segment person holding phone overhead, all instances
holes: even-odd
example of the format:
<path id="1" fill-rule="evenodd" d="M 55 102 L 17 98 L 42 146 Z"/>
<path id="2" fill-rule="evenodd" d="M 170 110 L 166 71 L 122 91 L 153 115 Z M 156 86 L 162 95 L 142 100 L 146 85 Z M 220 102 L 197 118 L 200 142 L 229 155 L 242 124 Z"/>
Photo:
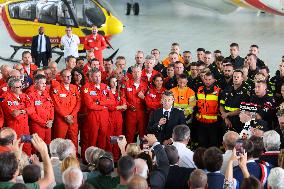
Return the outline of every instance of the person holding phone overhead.
<path id="1" fill-rule="evenodd" d="M 185 124 L 185 117 L 183 111 L 173 107 L 174 99 L 174 97 L 173 92 L 169 91 L 165 91 L 162 96 L 162 101 L 161 99 L 162 105 L 163 107 L 156 110 L 153 113 L 150 117 L 148 125 L 147 132 L 151 134 L 155 134 L 159 142 L 164 143 L 162 144 L 167 145 L 173 143 L 173 140 L 171 139 L 174 127 L 177 125 Z"/>

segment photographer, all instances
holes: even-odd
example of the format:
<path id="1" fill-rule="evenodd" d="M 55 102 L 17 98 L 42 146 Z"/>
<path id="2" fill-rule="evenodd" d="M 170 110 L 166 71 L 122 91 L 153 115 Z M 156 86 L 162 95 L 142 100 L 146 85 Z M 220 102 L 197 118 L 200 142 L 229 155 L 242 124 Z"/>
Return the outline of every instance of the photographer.
<path id="1" fill-rule="evenodd" d="M 176 125 L 185 124 L 185 118 L 184 113 L 176 108 L 173 107 L 174 100 L 174 96 L 172 92 L 170 91 L 165 91 L 162 96 L 162 103 L 163 107 L 158 109 L 154 111 L 150 118 L 148 125 L 148 133 L 155 134 L 159 142 L 163 143 L 165 145 L 170 144 L 173 142 L 171 138 L 172 136 L 173 130 Z"/>
<path id="2" fill-rule="evenodd" d="M 42 158 L 44 167 L 44 177 L 37 182 L 36 183 L 26 184 L 27 188 L 30 189 L 47 189 L 49 185 L 53 183 L 54 181 L 54 175 L 51 163 L 51 161 L 48 154 L 48 150 L 46 145 L 42 139 L 36 134 L 33 134 L 31 142 L 33 146 L 40 154 Z M 8 152 L 4 152 L 6 153 L 0 153 L 0 160 L 1 158 L 0 165 L 0 188 L 9 188 L 13 186 L 19 173 L 18 162 L 19 157 L 17 157 L 14 153 Z M 19 147 L 15 150 L 20 154 L 20 149 Z"/>

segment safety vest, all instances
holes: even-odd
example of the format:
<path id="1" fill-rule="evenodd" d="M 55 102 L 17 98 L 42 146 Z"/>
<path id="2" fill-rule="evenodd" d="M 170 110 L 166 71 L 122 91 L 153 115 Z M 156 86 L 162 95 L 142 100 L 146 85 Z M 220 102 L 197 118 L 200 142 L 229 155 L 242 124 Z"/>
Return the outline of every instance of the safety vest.
<path id="1" fill-rule="evenodd" d="M 204 90 L 204 86 L 200 86 L 197 93 L 197 103 L 198 111 L 196 115 L 196 117 L 199 122 L 206 123 L 213 123 L 217 122 L 217 117 L 219 109 L 218 102 L 218 100 L 220 92 L 220 88 L 219 88 L 216 86 L 214 86 L 214 90 L 210 93 L 209 94 L 205 94 Z"/>
<path id="2" fill-rule="evenodd" d="M 195 94 L 193 90 L 188 87 L 183 88 L 185 89 L 181 89 L 178 87 L 176 87 L 170 90 L 173 92 L 175 101 L 174 102 L 174 107 L 175 107 L 184 111 L 185 116 L 191 115 L 193 112 L 193 108 L 195 107 L 196 103 Z"/>

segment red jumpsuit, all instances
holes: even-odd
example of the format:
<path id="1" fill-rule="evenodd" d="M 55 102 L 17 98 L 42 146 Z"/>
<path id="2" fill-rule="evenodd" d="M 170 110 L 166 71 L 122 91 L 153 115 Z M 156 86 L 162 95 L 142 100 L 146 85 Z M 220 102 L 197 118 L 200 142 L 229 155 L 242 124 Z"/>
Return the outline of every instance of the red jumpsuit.
<path id="1" fill-rule="evenodd" d="M 25 64 L 22 63 L 23 69 L 24 69 L 24 73 L 28 75 L 29 77 L 33 79 L 33 72 L 39 68 L 34 64 L 32 62 L 30 65 L 30 74 L 28 73 L 25 67 Z"/>
<path id="2" fill-rule="evenodd" d="M 96 59 L 98 59 L 100 62 L 101 66 L 103 66 L 103 57 L 102 52 L 107 46 L 106 42 L 104 37 L 99 34 L 96 35 L 96 37 L 95 39 L 93 34 L 86 36 L 84 43 L 84 49 L 88 50 L 93 49 L 94 49 L 93 51 Z M 97 50 L 95 50 L 95 46 L 97 48 L 99 49 Z"/>
<path id="3" fill-rule="evenodd" d="M 25 94 L 20 94 L 19 98 L 16 97 L 13 93 L 9 92 L 7 92 L 6 94 L 5 92 L 5 97 L 1 104 L 4 115 L 5 116 L 6 126 L 11 128 L 14 129 L 17 134 L 18 138 L 19 138 L 23 135 L 30 135 L 28 121 L 28 113 L 29 115 L 34 111 L 31 107 L 30 101 L 29 97 Z M 29 143 L 25 143 L 23 147 L 23 151 L 29 155 L 31 155 L 31 144 Z M 27 114 L 19 114 L 18 116 L 14 117 L 12 116 L 12 112 L 15 110 L 25 110 Z"/>
<path id="4" fill-rule="evenodd" d="M 124 110 L 117 110 L 116 107 L 119 106 L 126 104 L 126 102 L 125 98 L 118 94 L 120 93 L 116 92 L 114 95 L 115 100 L 115 104 L 113 106 L 109 107 L 109 114 L 112 127 L 111 125 L 110 137 L 111 136 L 118 136 L 123 134 L 122 132 L 123 128 L 123 124 L 122 111 Z M 113 155 L 115 161 L 118 161 L 120 156 L 120 152 L 119 148 L 117 144 L 114 144 L 110 150 L 112 151 Z"/>
<path id="5" fill-rule="evenodd" d="M 159 90 L 155 88 L 150 88 L 145 98 L 147 109 L 150 115 L 154 110 L 155 110 L 161 107 L 162 106 L 161 102 L 162 96 L 163 93 L 166 89 L 162 87 L 160 90 Z"/>
<path id="6" fill-rule="evenodd" d="M 0 87 L 0 96 L 1 96 L 9 90 L 8 85 L 7 83 L 3 83 Z"/>
<path id="7" fill-rule="evenodd" d="M 78 148 L 78 130 L 77 115 L 80 108 L 80 94 L 78 90 L 77 86 L 70 84 L 69 86 L 69 90 L 66 89 L 63 84 L 57 82 L 53 82 L 51 91 L 50 91 L 52 99 L 54 104 L 55 114 L 54 119 L 54 123 L 52 128 L 53 138 L 60 138 L 69 139 L 73 142 L 76 147 L 77 150 Z M 65 117 L 68 115 L 72 115 L 73 117 L 73 124 L 71 125 L 65 121 Z"/>
<path id="8" fill-rule="evenodd" d="M 32 114 L 30 114 L 30 130 L 32 134 L 36 133 L 44 140 L 46 144 L 50 144 L 51 140 L 51 128 L 46 127 L 46 125 L 47 121 L 55 119 L 54 118 L 54 108 L 53 103 L 48 90 L 46 90 L 40 95 L 37 90 L 34 90 L 29 93 L 28 94 L 30 98 L 31 103 L 31 107 L 35 109 L 34 110 Z"/>
<path id="9" fill-rule="evenodd" d="M 87 135 L 83 138 L 89 142 L 83 142 L 84 146 L 82 146 L 82 154 L 85 153 L 86 148 L 90 146 L 96 146 L 105 150 L 107 146 L 107 141 L 109 141 L 109 136 L 111 124 L 110 121 L 108 108 L 115 104 L 114 97 L 110 90 L 108 89 L 106 84 L 101 83 L 99 90 L 94 83 L 88 82 L 83 86 L 82 91 L 82 98 L 84 103 L 88 110 L 88 114 L 87 114 L 85 123 L 82 129 L 82 132 Z M 87 146 L 84 145 L 87 144 Z"/>
<path id="10" fill-rule="evenodd" d="M 138 132 L 140 137 L 143 137 L 145 133 L 146 122 L 145 107 L 145 100 L 138 97 L 138 94 L 141 90 L 145 95 L 146 93 L 148 88 L 147 83 L 141 80 L 138 88 L 136 89 L 135 85 L 134 84 L 134 80 L 130 79 L 126 83 L 122 85 L 123 95 L 125 96 L 127 105 L 126 116 L 125 127 L 126 125 L 126 138 L 129 144 L 130 143 L 134 142 L 134 137 L 138 130 Z"/>
<path id="11" fill-rule="evenodd" d="M 153 80 L 153 77 L 157 74 L 159 74 L 159 72 L 155 70 L 153 70 L 150 78 L 148 79 L 146 72 L 146 71 L 144 68 L 142 71 L 141 78 L 146 81 L 148 81 L 149 84 L 151 84 Z"/>

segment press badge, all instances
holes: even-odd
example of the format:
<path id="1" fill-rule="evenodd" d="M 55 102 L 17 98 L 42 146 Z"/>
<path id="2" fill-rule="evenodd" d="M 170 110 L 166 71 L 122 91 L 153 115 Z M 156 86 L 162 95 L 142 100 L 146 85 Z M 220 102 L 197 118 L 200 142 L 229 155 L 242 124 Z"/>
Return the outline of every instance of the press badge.
<path id="1" fill-rule="evenodd" d="M 39 100 L 37 101 L 35 101 L 35 106 L 37 106 L 41 105 L 41 101 Z"/>
<path id="2" fill-rule="evenodd" d="M 96 96 L 97 95 L 96 91 L 90 91 L 90 96 Z"/>
<path id="3" fill-rule="evenodd" d="M 130 92 L 132 91 L 132 88 L 127 88 L 127 91 Z"/>
<path id="4" fill-rule="evenodd" d="M 67 97 L 67 95 L 65 94 L 61 94 L 58 96 L 63 97 Z"/>

